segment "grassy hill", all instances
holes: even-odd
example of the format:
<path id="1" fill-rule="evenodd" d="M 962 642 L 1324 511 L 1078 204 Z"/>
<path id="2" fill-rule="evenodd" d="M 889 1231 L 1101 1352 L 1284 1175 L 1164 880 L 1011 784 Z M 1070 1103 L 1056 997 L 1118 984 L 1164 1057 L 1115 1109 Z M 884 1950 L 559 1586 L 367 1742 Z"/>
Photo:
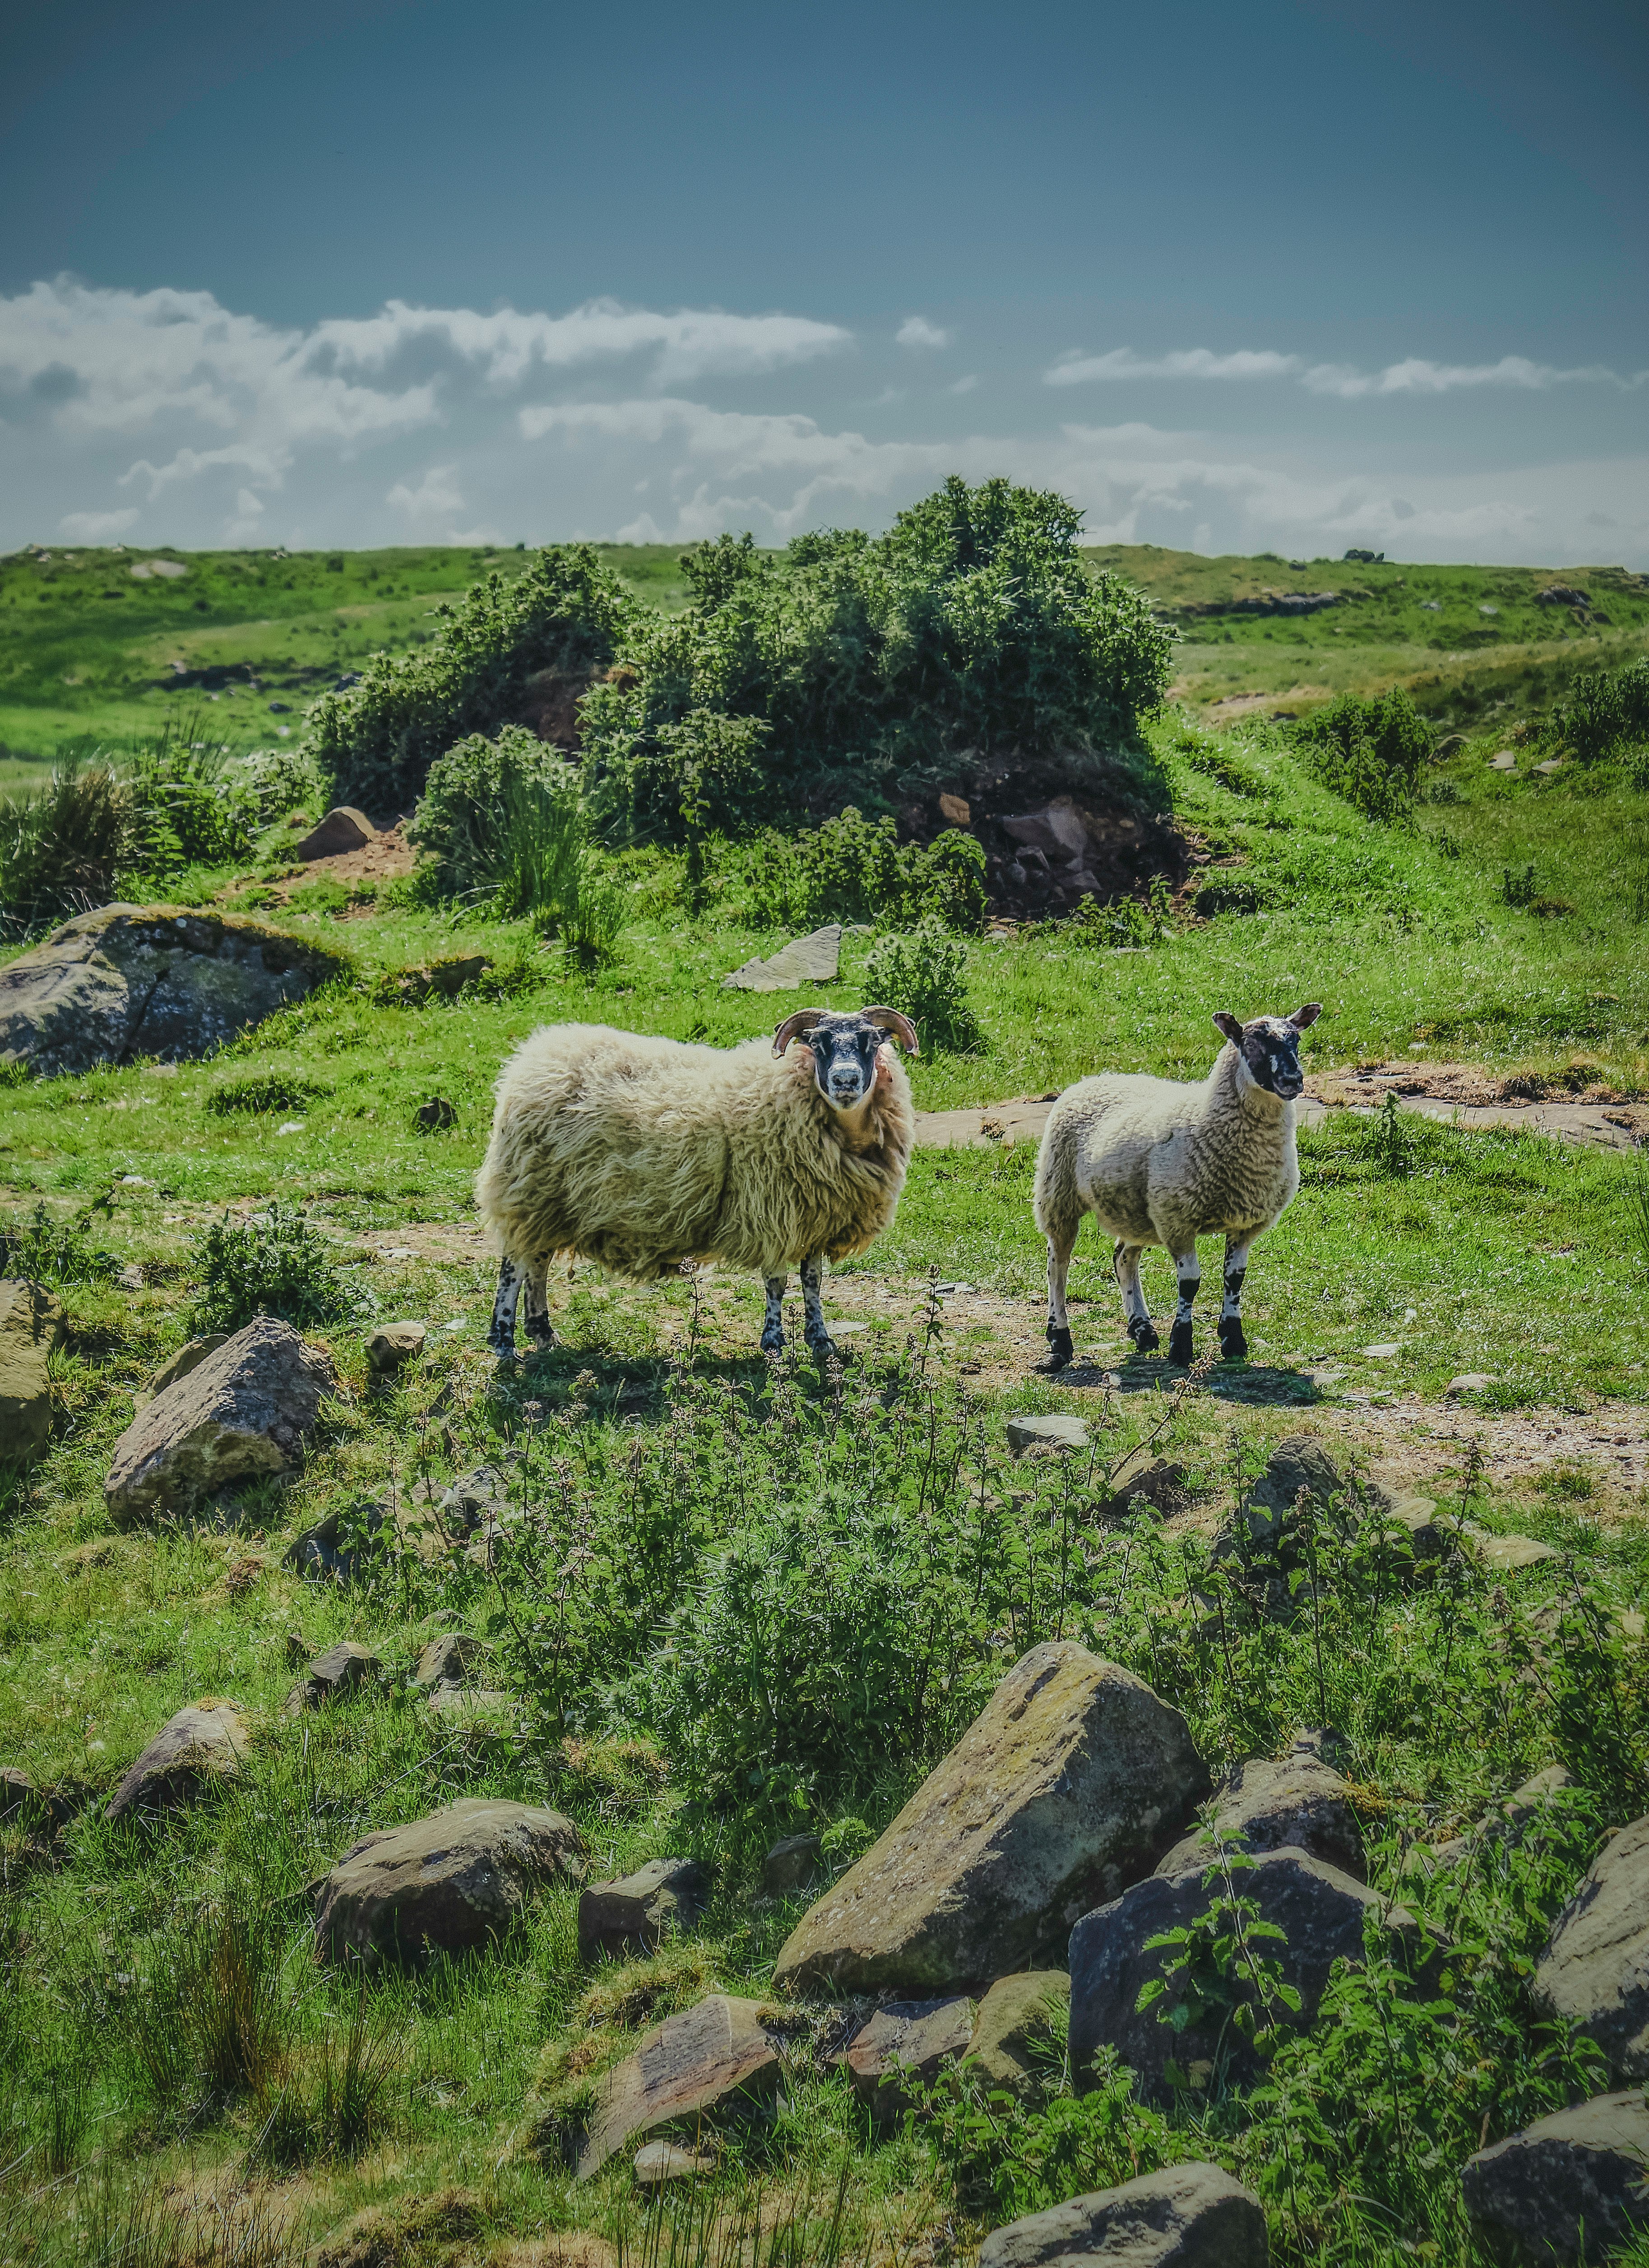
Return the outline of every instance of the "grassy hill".
<path id="1" fill-rule="evenodd" d="M 328 553 L 33 550 L 0 558 L 0 785 L 28 779 L 59 750 L 90 739 L 119 745 L 151 733 L 181 703 L 210 703 L 213 732 L 251 747 L 296 735 L 307 703 L 381 649 L 403 650 L 431 637 L 433 611 L 484 575 L 520 573 L 525 552 L 433 547 Z M 1649 579 L 1618 569 L 1544 571 L 1231 557 L 1214 559 L 1146 546 L 1091 548 L 1083 559 L 1136 581 L 1182 635 L 1174 695 L 1218 723 L 1242 709 L 1295 714 L 1342 690 L 1406 684 L 1424 712 L 1450 726 L 1510 723 L 1549 707 L 1576 671 L 1610 666 L 1649 649 Z M 600 545 L 600 555 L 640 594 L 669 612 L 686 603 L 677 545 Z M 1334 604 L 1305 615 L 1245 613 L 1241 607 L 1291 593 L 1333 593 Z M 1537 605 L 1536 593 L 1557 581 L 1587 596 L 1586 608 Z"/>

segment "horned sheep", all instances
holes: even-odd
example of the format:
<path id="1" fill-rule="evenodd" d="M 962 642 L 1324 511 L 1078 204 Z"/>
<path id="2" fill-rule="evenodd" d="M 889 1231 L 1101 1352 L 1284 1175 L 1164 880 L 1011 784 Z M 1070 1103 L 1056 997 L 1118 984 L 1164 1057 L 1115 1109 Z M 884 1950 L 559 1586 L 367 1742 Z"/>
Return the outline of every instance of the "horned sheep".
<path id="1" fill-rule="evenodd" d="M 1200 1235 L 1224 1231 L 1225 1252 L 1219 1338 L 1224 1359 L 1246 1356 L 1240 1305 L 1249 1249 L 1255 1236 L 1274 1226 L 1299 1189 L 1294 1102 L 1305 1087 L 1298 1051 L 1301 1035 L 1320 1014 L 1320 1004 L 1309 1003 L 1288 1018 L 1261 1017 L 1244 1024 L 1225 1012 L 1212 1019 L 1226 1042 L 1205 1082 L 1183 1084 L 1142 1075 L 1104 1075 L 1079 1081 L 1061 1094 L 1049 1115 L 1039 1155 L 1033 1200 L 1034 1217 L 1047 1240 L 1049 1368 L 1069 1366 L 1075 1352 L 1066 1310 L 1066 1282 L 1077 1232 L 1085 1213 L 1114 1239 L 1113 1268 L 1122 1293 L 1128 1331 L 1142 1353 L 1160 1344 L 1139 1281 L 1142 1250 L 1148 1243 L 1165 1246 L 1175 1263 L 1179 1294 L 1168 1359 L 1187 1366 L 1193 1359 L 1193 1306 L 1202 1280 L 1195 1244 Z"/>
<path id="2" fill-rule="evenodd" d="M 876 1005 L 851 1013 L 804 1009 L 781 1021 L 773 1038 L 724 1050 L 579 1023 L 540 1027 L 510 1056 L 498 1080 L 491 1144 L 475 1184 L 478 1211 L 503 1251 L 488 1344 L 501 1359 L 514 1356 L 517 1301 L 525 1288 L 527 1333 L 540 1344 L 554 1344 L 545 1290 L 547 1266 L 557 1256 L 582 1256 L 634 1282 L 655 1281 L 691 1263 L 713 1261 L 760 1275 L 767 1294 L 762 1351 L 783 1349 L 782 1299 L 790 1270 L 801 1269 L 806 1345 L 818 1358 L 834 1352 L 821 1308 L 822 1263 L 863 1251 L 894 1217 L 915 1132 L 908 1079 L 886 1040 L 917 1052 L 915 1027 L 898 1011 Z"/>

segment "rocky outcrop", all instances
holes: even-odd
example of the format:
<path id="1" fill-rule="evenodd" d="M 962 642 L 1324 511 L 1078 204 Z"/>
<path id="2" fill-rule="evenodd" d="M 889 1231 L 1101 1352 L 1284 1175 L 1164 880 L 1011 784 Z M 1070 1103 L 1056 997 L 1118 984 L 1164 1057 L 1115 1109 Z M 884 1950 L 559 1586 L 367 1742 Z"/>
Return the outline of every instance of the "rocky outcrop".
<path id="1" fill-rule="evenodd" d="M 335 1865 L 322 1885 L 315 1925 L 315 1948 L 323 1959 L 416 1965 L 433 1953 L 464 1951 L 504 1935 L 536 1891 L 554 1881 L 581 1873 L 582 1841 L 572 1822 L 552 1810 L 499 1800 L 465 1798 L 426 1817 L 361 1837 Z"/>
<path id="2" fill-rule="evenodd" d="M 579 2179 L 588 2179 L 624 2145 L 677 2121 L 689 2129 L 702 2120 L 751 2109 L 772 2098 L 778 2088 L 780 2068 L 776 2047 L 763 2026 L 760 2004 L 727 1995 L 714 1994 L 658 2025 L 600 2082 L 577 2167 Z"/>
<path id="3" fill-rule="evenodd" d="M 1558 1916 L 1535 1970 L 1533 1996 L 1544 2011 L 1567 2019 L 1601 2047 L 1620 2080 L 1649 2078 L 1649 1816 L 1628 1825 L 1605 1845 Z"/>
<path id="4" fill-rule="evenodd" d="M 48 1358 L 61 1338 L 65 1316 L 60 1302 L 45 1288 L 26 1278 L 0 1278 L 0 1462 L 20 1462 L 39 1456 L 47 1447 L 50 1431 L 50 1396 Z"/>
<path id="5" fill-rule="evenodd" d="M 1033 2092 L 1040 2078 L 1056 2072 L 1059 2065 L 1057 2021 L 1069 2011 L 1070 1977 L 1063 1970 L 1032 1970 L 1001 1978 L 992 1985 L 980 2007 L 966 2055 L 990 2088 L 1024 2095 Z"/>
<path id="6" fill-rule="evenodd" d="M 1558 2111 L 1474 2155 L 1461 2171 L 1461 2190 L 1466 2210 L 1480 2233 L 1520 2260 L 1569 2263 L 1601 2261 L 1649 2224 L 1649 2114 L 1640 2086 Z"/>
<path id="7" fill-rule="evenodd" d="M 249 1740 L 246 1720 L 233 1702 L 214 1699 L 180 1710 L 150 1742 L 119 1783 L 108 1802 L 105 1816 L 111 1822 L 143 1815 L 186 1807 L 237 1772 Z"/>
<path id="8" fill-rule="evenodd" d="M 102 1064 L 122 1064 L 144 1056 L 172 1062 L 203 1057 L 336 975 L 340 962 L 317 946 L 241 918 L 116 904 L 76 917 L 0 971 L 0 1061 L 25 1063 L 38 1074 L 80 1073 Z"/>
<path id="9" fill-rule="evenodd" d="M 267 1315 L 255 1320 L 149 1403 L 115 1444 L 105 1484 L 105 1503 L 119 1525 L 189 1507 L 221 1491 L 296 1467 L 317 1422 L 322 1401 L 336 1390 L 336 1376 L 329 1355 L 307 1346 L 289 1324 Z"/>
<path id="10" fill-rule="evenodd" d="M 1207 1827 L 1249 1853 L 1295 1846 L 1357 1880 L 1365 1880 L 1366 1868 L 1359 1827 L 1350 1805 L 1348 1784 L 1324 1759 L 1322 1734 L 1303 1733 L 1282 1760 L 1255 1760 L 1239 1766 L 1216 1793 Z M 1211 1848 L 1200 1827 L 1181 1838 L 1159 1862 L 1156 1873 L 1167 1877 L 1209 1865 Z"/>
<path id="11" fill-rule="evenodd" d="M 1223 2169 L 1211 2164 L 1193 2162 L 1141 2176 L 1115 2188 L 1082 2197 L 998 2228 L 987 2237 L 979 2254 L 979 2268 L 1054 2268 L 1054 2264 L 1088 2262 L 1111 2268 L 1268 2268 L 1268 2243 L 1264 2212 L 1256 2198 Z"/>
<path id="12" fill-rule="evenodd" d="M 891 2001 L 882 2006 L 852 2039 L 843 2058 L 854 2093 L 881 2124 L 893 2124 L 912 2102 L 908 2083 L 930 2084 L 947 2058 L 954 2062 L 967 2052 L 974 2025 L 974 2002 L 964 1996 L 929 2001 Z"/>
<path id="13" fill-rule="evenodd" d="M 666 1936 L 691 1926 L 704 1909 L 711 1888 L 706 1870 L 696 1861 L 684 1858 L 660 1858 L 650 1861 L 627 1877 L 589 1886 L 580 1895 L 578 1918 L 579 1956 L 588 1962 L 604 1953 L 614 1955 L 655 1950 Z"/>
<path id="14" fill-rule="evenodd" d="M 981 1984 L 1059 1954 L 1076 1918 L 1149 1870 L 1209 1785 L 1183 1719 L 1134 1675 L 1070 1643 L 1037 1646 L 1006 1675 L 980 1716 L 864 1858 L 822 1895 L 780 1952 L 775 1984 L 932 1995 Z"/>
<path id="15" fill-rule="evenodd" d="M 1137 2006 L 1142 1988 L 1163 1977 L 1165 1953 L 1147 1941 L 1189 1924 L 1206 1911 L 1216 1892 L 1204 1888 L 1201 1868 L 1170 1878 L 1154 1875 L 1080 1921 L 1070 1938 L 1071 2007 L 1069 2051 L 1073 2072 L 1090 2069 L 1097 2050 L 1108 2045 L 1138 2073 L 1148 2092 L 1163 2088 L 1168 2061 L 1210 2077 L 1222 2024 L 1216 2021 L 1177 2029 L 1165 2018 L 1173 2005 L 1173 1989 L 1142 2009 Z M 1279 1962 L 1283 1981 L 1300 1995 L 1297 2013 L 1277 2001 L 1270 2013 L 1276 2022 L 1302 2029 L 1311 2025 L 1335 1959 L 1363 1960 L 1364 1912 L 1385 1910 L 1380 1900 L 1362 1884 L 1297 1850 L 1283 1849 L 1261 1854 L 1234 1877 L 1238 1896 L 1254 1902 L 1261 1919 L 1282 1928 L 1283 1940 L 1267 1940 L 1263 1950 Z M 1250 2043 L 1228 2027 L 1223 2042 L 1229 2079 L 1239 2084 L 1251 2081 L 1258 2066 Z M 1386 1914 L 1387 1926 L 1399 1939 L 1411 1934 L 1416 1925 L 1401 1906 Z"/>

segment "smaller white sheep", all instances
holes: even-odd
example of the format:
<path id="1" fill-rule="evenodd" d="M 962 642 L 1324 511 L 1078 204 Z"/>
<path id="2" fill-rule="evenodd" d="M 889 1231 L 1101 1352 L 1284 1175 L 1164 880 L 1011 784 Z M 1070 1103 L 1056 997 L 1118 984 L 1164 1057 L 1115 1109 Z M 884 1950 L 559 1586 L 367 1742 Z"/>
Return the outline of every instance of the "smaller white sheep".
<path id="1" fill-rule="evenodd" d="M 1187 1366 L 1193 1359 L 1193 1305 L 1201 1282 L 1197 1237 L 1223 1231 L 1226 1241 L 1219 1337 L 1224 1359 L 1246 1357 L 1241 1298 L 1249 1248 L 1254 1237 L 1275 1225 L 1298 1189 L 1294 1102 L 1305 1084 L 1299 1064 L 1299 1035 L 1319 1017 L 1320 1004 L 1307 1003 L 1289 1018 L 1261 1017 L 1243 1024 L 1225 1012 L 1212 1020 L 1228 1042 L 1203 1083 L 1178 1083 L 1143 1075 L 1105 1075 L 1081 1080 L 1061 1094 L 1050 1114 L 1039 1153 L 1033 1202 L 1035 1219 L 1047 1239 L 1049 1369 L 1069 1366 L 1075 1352 L 1065 1306 L 1069 1267 L 1082 1218 L 1088 1213 L 1114 1239 L 1113 1270 L 1122 1293 L 1128 1331 L 1142 1353 L 1160 1344 L 1139 1281 L 1141 1256 L 1146 1244 L 1163 1245 L 1174 1260 L 1179 1296 L 1168 1351 L 1171 1362 Z"/>

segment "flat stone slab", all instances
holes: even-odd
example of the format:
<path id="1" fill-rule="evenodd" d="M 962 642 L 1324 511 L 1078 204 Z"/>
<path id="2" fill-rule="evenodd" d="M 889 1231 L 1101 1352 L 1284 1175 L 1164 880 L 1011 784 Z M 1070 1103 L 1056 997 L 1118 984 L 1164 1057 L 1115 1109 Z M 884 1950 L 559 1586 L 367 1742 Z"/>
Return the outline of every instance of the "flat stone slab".
<path id="1" fill-rule="evenodd" d="M 1006 1420 L 1005 1432 L 1009 1448 L 1016 1456 L 1036 1447 L 1049 1447 L 1068 1451 L 1082 1451 L 1091 1447 L 1091 1436 L 1085 1421 L 1079 1416 L 1054 1415 L 1040 1417 L 1017 1416 Z"/>
<path id="2" fill-rule="evenodd" d="M 322 1402 L 336 1389 L 336 1377 L 329 1354 L 307 1347 L 289 1323 L 261 1315 L 149 1402 L 115 1445 L 104 1488 L 106 1504 L 118 1525 L 185 1508 L 225 1489 L 294 1468 L 316 1424 Z"/>
<path id="3" fill-rule="evenodd" d="M 180 1710 L 146 1746 L 115 1788 L 104 1815 L 111 1822 L 136 1815 L 183 1808 L 236 1773 L 249 1741 L 246 1720 L 233 1703 L 213 1700 Z"/>
<path id="4" fill-rule="evenodd" d="M 931 2001 L 898 2001 L 884 2004 L 854 2036 L 843 2058 L 855 2094 L 881 2124 L 891 2124 L 899 2117 L 911 2101 L 906 2080 L 933 2081 L 945 2058 L 958 2059 L 967 2052 L 974 2028 L 975 2007 L 971 1998 L 954 1997 Z"/>
<path id="5" fill-rule="evenodd" d="M 1036 1646 L 1004 1676 L 982 1713 L 866 1855 L 818 1898 L 780 1951 L 774 1974 L 779 1990 L 820 1987 L 928 1997 L 972 1987 L 1058 1956 L 1076 1918 L 1150 1869 L 1209 1785 L 1183 1718 L 1135 1676 L 1069 1642 Z"/>
<path id="6" fill-rule="evenodd" d="M 504 1936 L 534 1893 L 556 1879 L 580 1874 L 583 1844 L 573 1823 L 552 1810 L 501 1800 L 464 1799 L 422 1819 L 370 1834 L 348 1849 L 323 1881 L 315 1919 L 317 1955 L 336 1962 L 354 1960 L 416 1964 L 434 1952 L 460 1952 Z"/>
<path id="7" fill-rule="evenodd" d="M 0 1279 L 0 1462 L 20 1462 L 41 1455 L 48 1445 L 50 1429 L 49 1356 L 60 1340 L 64 1321 L 63 1307 L 48 1290 L 27 1278 Z"/>
<path id="8" fill-rule="evenodd" d="M 1367 1875 L 1360 1830 L 1350 1803 L 1347 1782 L 1324 1760 L 1319 1736 L 1303 1735 L 1281 1760 L 1257 1759 L 1239 1766 L 1216 1793 L 1211 1808 L 1210 1828 L 1249 1853 L 1295 1846 L 1361 1882 Z M 1212 1850 L 1199 1828 L 1188 1833 L 1160 1860 L 1155 1872 L 1165 1877 L 1212 1864 Z"/>
<path id="9" fill-rule="evenodd" d="M 996 1980 L 980 2004 L 967 2049 L 967 2059 L 979 2069 L 989 2087 L 1023 2095 L 1032 2091 L 1041 2075 L 1058 2069 L 1058 2058 L 1039 2058 L 1034 2051 L 1038 2043 L 1054 2047 L 1057 2019 L 1069 2008 L 1070 1978 L 1064 1970 L 1028 1970 Z"/>
<path id="10" fill-rule="evenodd" d="M 637 2183 L 644 2188 L 654 2188 L 673 2181 L 696 2178 L 715 2172 L 717 2161 L 714 2157 L 689 2151 L 664 2140 L 646 2144 L 635 2154 L 632 2169 Z"/>
<path id="11" fill-rule="evenodd" d="M 1533 1978 L 1533 1998 L 1546 2013 L 1566 2018 L 1602 2049 L 1613 2070 L 1623 2080 L 1649 2079 L 1649 1816 L 1628 1825 L 1604 1845 L 1554 1924 Z"/>
<path id="12" fill-rule="evenodd" d="M 1103 2191 L 1089 2194 L 1000 2228 L 986 2238 L 979 2254 L 979 2268 L 1054 2268 L 1054 2264 L 1091 2262 L 1114 2268 L 1268 2268 L 1268 2242 L 1264 2212 L 1257 2198 L 1221 2169 L 1209 2163 L 1178 2165 Z"/>
<path id="13" fill-rule="evenodd" d="M 724 979 L 722 989 L 736 989 L 763 993 L 798 989 L 803 983 L 835 981 L 839 974 L 841 925 L 832 923 L 788 943 L 768 960 L 754 957 Z"/>
<path id="14" fill-rule="evenodd" d="M 1474 2155 L 1461 2170 L 1461 2191 L 1467 2212 L 1480 2230 L 1518 2250 L 1517 2257 L 1568 2263 L 1601 2261 L 1649 2223 L 1649 2113 L 1641 2087 L 1560 2110 Z"/>
<path id="15" fill-rule="evenodd" d="M 760 2003 L 714 1993 L 657 2026 L 599 2083 L 587 2137 L 577 2162 L 577 2178 L 588 2179 L 624 2145 L 678 2121 L 691 2127 L 717 2113 L 752 2108 L 776 2094 L 781 2070 L 777 2050 L 763 2027 Z"/>
<path id="16" fill-rule="evenodd" d="M 704 1909 L 711 1887 L 706 1869 L 691 1859 L 663 1857 L 650 1861 L 627 1877 L 588 1887 L 580 1895 L 578 1919 L 579 1956 L 588 1962 L 604 1953 L 614 1955 L 655 1950 L 666 1935 L 689 1926 Z"/>

